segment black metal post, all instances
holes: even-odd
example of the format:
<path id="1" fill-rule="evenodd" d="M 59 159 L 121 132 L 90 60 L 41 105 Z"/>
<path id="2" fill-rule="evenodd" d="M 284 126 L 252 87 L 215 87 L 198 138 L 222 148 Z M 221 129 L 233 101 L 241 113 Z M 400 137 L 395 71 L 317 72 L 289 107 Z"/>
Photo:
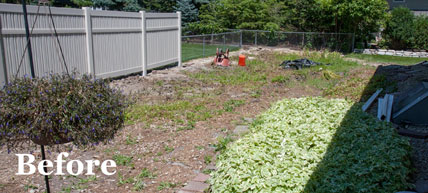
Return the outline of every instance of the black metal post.
<path id="1" fill-rule="evenodd" d="M 33 61 L 32 50 L 30 39 L 30 35 L 28 21 L 27 14 L 26 1 L 24 0 L 22 0 L 23 11 L 25 26 L 26 36 L 28 47 L 28 52 L 30 67 L 31 75 L 33 79 L 35 76 Z"/>
<path id="2" fill-rule="evenodd" d="M 255 31 L 255 44 L 257 47 L 257 31 Z"/>
<path id="3" fill-rule="evenodd" d="M 203 57 L 205 57 L 205 36 L 203 36 Z"/>
<path id="4" fill-rule="evenodd" d="M 28 50 L 29 62 L 30 66 L 31 76 L 33 79 L 35 76 L 33 60 L 32 50 L 30 38 L 29 26 L 28 21 L 27 15 L 26 1 L 24 0 L 22 0 L 23 11 L 25 26 L 26 35 Z M 45 175 L 44 177 L 46 188 L 46 192 L 49 193 L 50 193 L 49 180 L 49 179 L 48 175 Z M 46 160 L 44 145 L 41 145 L 41 148 L 42 160 Z M 47 172 L 47 167 L 43 167 L 44 171 Z"/>
<path id="5" fill-rule="evenodd" d="M 352 36 L 352 41 L 351 52 L 354 52 L 355 46 L 355 33 L 353 33 Z"/>
<path id="6" fill-rule="evenodd" d="M 242 30 L 240 30 L 240 48 L 242 48 L 242 42 L 243 34 Z"/>
<path id="7" fill-rule="evenodd" d="M 49 180 L 48 175 L 44 175 L 45 182 L 46 188 L 46 192 L 49 193 L 50 193 Z M 41 148 L 42 160 L 46 160 L 45 152 L 44 147 L 44 145 L 41 145 Z M 47 172 L 47 168 L 45 166 L 43 169 L 45 173 Z"/>

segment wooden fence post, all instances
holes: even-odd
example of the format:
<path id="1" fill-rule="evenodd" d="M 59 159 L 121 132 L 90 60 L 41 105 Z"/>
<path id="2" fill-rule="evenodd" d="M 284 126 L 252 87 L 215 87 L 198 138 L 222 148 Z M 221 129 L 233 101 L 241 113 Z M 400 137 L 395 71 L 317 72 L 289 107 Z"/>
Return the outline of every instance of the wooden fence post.
<path id="1" fill-rule="evenodd" d="M 182 65 L 181 49 L 181 12 L 178 11 L 177 13 L 178 17 L 178 66 L 181 67 Z"/>
<path id="2" fill-rule="evenodd" d="M 147 43 L 146 38 L 147 40 L 146 29 L 146 22 L 145 11 L 140 11 L 142 22 L 142 32 L 141 36 L 142 40 L 141 44 L 142 46 L 142 76 L 147 76 Z"/>
<path id="3" fill-rule="evenodd" d="M 91 13 L 91 8 L 87 7 L 83 7 L 85 18 L 85 28 L 86 38 L 87 58 L 87 65 L 88 74 L 92 75 L 93 77 L 94 79 L 96 75 L 95 70 L 94 58 L 93 47 L 92 32 Z"/>

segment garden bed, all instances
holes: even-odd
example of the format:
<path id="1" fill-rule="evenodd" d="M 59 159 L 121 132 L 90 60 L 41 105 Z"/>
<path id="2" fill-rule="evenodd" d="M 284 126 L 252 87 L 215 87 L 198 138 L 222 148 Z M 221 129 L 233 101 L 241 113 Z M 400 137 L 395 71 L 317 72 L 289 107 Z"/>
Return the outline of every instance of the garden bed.
<path id="1" fill-rule="evenodd" d="M 218 158 L 217 163 L 218 170 L 213 174 L 212 185 L 213 192 L 395 192 L 408 189 L 411 185 L 406 182 L 410 173 L 409 151 L 410 147 L 408 140 L 398 135 L 390 124 L 378 121 L 373 116 L 361 111 L 360 105 L 341 99 L 301 98 L 283 100 L 277 103 L 266 112 L 262 114 L 252 127 L 251 133 L 242 138 L 232 145 Z"/>

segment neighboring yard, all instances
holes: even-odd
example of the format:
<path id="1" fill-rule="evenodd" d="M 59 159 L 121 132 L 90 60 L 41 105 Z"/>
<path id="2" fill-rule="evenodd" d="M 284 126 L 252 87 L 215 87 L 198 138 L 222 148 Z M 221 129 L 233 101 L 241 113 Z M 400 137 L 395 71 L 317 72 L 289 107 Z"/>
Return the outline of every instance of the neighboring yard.
<path id="1" fill-rule="evenodd" d="M 404 65 L 412 65 L 423 61 L 427 61 L 428 59 L 428 58 L 424 58 L 406 57 L 395 56 L 381 55 L 374 55 L 362 54 L 358 54 L 352 53 L 354 54 L 350 54 L 346 55 L 346 58 L 353 58 L 363 60 L 368 62 L 377 63 L 391 64 Z"/>
<path id="2" fill-rule="evenodd" d="M 126 126 L 110 144 L 98 146 L 88 151 L 74 150 L 70 158 L 83 160 L 95 158 L 99 160 L 113 159 L 118 163 L 117 174 L 108 177 L 98 172 L 95 178 L 84 176 L 50 176 L 52 192 L 68 192 L 86 190 L 93 192 L 176 192 L 189 180 L 194 178 L 198 172 L 211 173 L 211 165 L 218 163 L 218 171 L 213 173 L 214 192 L 218 192 L 225 188 L 229 190 L 262 192 L 268 190 L 280 192 L 299 191 L 313 192 L 314 187 L 330 190 L 332 184 L 337 185 L 337 192 L 348 192 L 360 187 L 367 187 L 366 192 L 405 190 L 407 185 L 409 169 L 408 158 L 408 141 L 396 135 L 389 125 L 377 121 L 366 113 L 360 112 L 359 100 L 368 96 L 378 88 L 394 84 L 386 81 L 385 77 L 372 77 L 377 68 L 370 65 L 362 65 L 354 61 L 349 61 L 338 53 L 263 49 L 244 50 L 248 58 L 246 67 L 233 66 L 224 68 L 209 65 L 212 58 L 194 60 L 184 64 L 185 68 L 174 68 L 152 72 L 145 78 L 134 76 L 112 81 L 111 85 L 126 90 L 134 102 L 126 112 Z M 40 175 L 14 176 L 15 168 L 5 167 L 0 172 L 0 191 L 22 192 L 32 190 L 43 191 L 44 184 Z M 284 59 L 306 58 L 329 65 L 323 65 L 298 71 L 286 70 L 279 66 Z M 201 49 L 200 45 L 183 44 L 183 57 L 192 57 L 192 52 Z M 2 151 L 0 161 L 5 166 L 17 163 L 16 158 Z M 249 134 L 243 136 L 234 132 L 238 125 L 251 125 Z M 365 184 L 348 185 L 356 180 L 355 175 Z M 57 153 L 47 154 L 48 159 L 54 159 Z M 212 46 L 210 55 L 215 54 L 215 46 Z M 235 54 L 230 61 L 239 60 Z"/>
<path id="3" fill-rule="evenodd" d="M 200 57 L 214 56 L 216 53 L 216 48 L 223 49 L 224 52 L 228 47 L 231 51 L 235 51 L 239 49 L 240 48 L 236 46 L 222 45 L 211 45 L 207 43 L 205 46 L 203 44 L 187 43 L 182 43 L 182 60 L 184 61 L 188 61 L 193 59 L 202 58 Z M 205 48 L 205 53 L 204 51 Z"/>

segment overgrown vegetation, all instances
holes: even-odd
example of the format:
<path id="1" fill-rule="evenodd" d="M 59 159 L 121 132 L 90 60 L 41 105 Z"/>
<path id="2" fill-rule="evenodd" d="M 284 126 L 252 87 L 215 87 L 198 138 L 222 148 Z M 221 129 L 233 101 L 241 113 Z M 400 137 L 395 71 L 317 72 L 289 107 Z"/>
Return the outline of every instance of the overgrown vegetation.
<path id="1" fill-rule="evenodd" d="M 387 123 L 378 121 L 372 116 L 360 110 L 360 106 L 342 99 L 302 98 L 282 100 L 260 116 L 259 120 L 252 126 L 251 133 L 238 140 L 228 148 L 217 159 L 217 166 L 218 170 L 213 173 L 211 181 L 213 192 L 362 192 L 395 192 L 411 187 L 406 181 L 410 171 L 409 150 L 410 146 L 408 141 L 397 135 L 393 127 Z"/>
<path id="2" fill-rule="evenodd" d="M 386 27 L 382 34 L 385 39 L 385 43 L 389 48 L 399 50 L 410 49 L 414 48 L 428 50 L 428 17 L 424 16 L 425 15 L 415 16 L 408 8 L 402 7 L 396 7 L 391 12 L 391 16 L 387 22 Z"/>
<path id="3" fill-rule="evenodd" d="M 124 97 L 120 92 L 109 87 L 107 81 L 103 80 L 94 80 L 90 77 L 85 75 L 78 79 L 76 74 L 69 75 L 65 74 L 51 74 L 50 76 L 39 78 L 17 78 L 0 90 L 0 145 L 6 145 L 9 150 L 21 147 L 23 143 L 31 140 L 39 144 L 50 145 L 73 141 L 73 144 L 79 147 L 85 147 L 95 145 L 101 142 L 106 142 L 114 137 L 115 133 L 122 127 L 124 119 L 124 111 L 127 104 Z"/>
<path id="4" fill-rule="evenodd" d="M 175 100 L 177 101 L 166 103 L 156 104 L 143 104 L 137 103 L 131 106 L 126 113 L 126 124 L 133 124 L 137 122 L 143 122 L 149 125 L 156 121 L 163 120 L 168 120 L 179 126 L 176 130 L 187 130 L 192 129 L 197 121 L 202 121 L 212 117 L 214 114 L 218 113 L 218 111 L 210 109 L 205 106 L 206 101 L 204 100 L 195 101 L 185 100 Z"/>

